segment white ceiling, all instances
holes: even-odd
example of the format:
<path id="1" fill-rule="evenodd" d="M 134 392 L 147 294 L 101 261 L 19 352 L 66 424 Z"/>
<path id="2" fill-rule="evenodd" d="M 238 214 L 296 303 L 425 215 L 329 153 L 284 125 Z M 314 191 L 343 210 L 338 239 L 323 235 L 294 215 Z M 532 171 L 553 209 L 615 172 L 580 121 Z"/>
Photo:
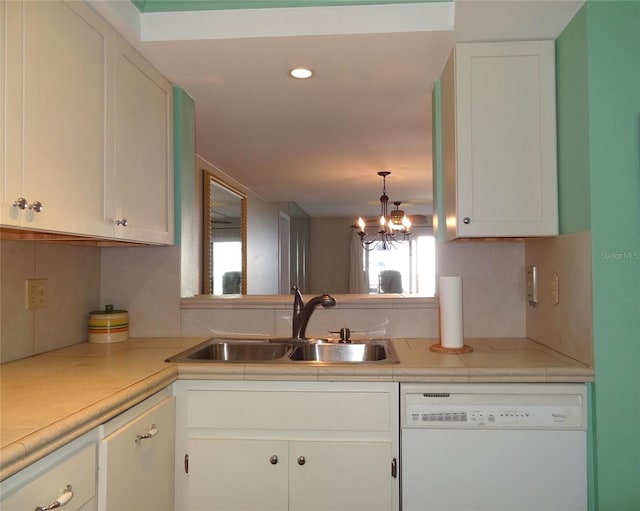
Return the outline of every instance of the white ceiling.
<path id="1" fill-rule="evenodd" d="M 431 213 L 431 89 L 443 68 L 454 42 L 556 38 L 585 0 L 457 0 L 453 2 L 346 7 L 330 7 L 139 14 L 130 3 L 116 0 L 91 0 L 92 5 L 175 85 L 183 87 L 196 103 L 196 150 L 202 157 L 268 201 L 295 201 L 312 216 L 366 216 L 378 214 L 381 180 L 375 173 L 384 169 L 393 172 L 386 180 L 389 199 L 402 201 L 407 213 Z M 313 68 L 316 74 L 310 81 L 292 80 L 286 70 L 301 65 Z"/>

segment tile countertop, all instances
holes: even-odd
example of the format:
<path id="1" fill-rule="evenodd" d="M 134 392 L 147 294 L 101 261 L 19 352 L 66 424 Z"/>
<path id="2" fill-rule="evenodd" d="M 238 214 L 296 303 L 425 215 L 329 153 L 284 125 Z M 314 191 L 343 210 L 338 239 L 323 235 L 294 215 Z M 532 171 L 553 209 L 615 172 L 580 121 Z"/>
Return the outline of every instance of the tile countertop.
<path id="1" fill-rule="evenodd" d="M 474 348 L 472 353 L 455 355 L 430 352 L 429 346 L 437 341 L 426 339 L 394 339 L 394 346 L 400 360 L 399 364 L 339 364 L 331 365 L 280 363 L 245 364 L 227 363 L 199 363 L 169 364 L 165 359 L 203 341 L 206 337 L 188 338 L 139 338 L 113 344 L 80 344 L 0 365 L 0 481 L 143 400 L 178 379 L 365 381 L 431 382 L 583 382 L 593 380 L 593 369 L 529 339 L 468 339 L 464 342 Z"/>

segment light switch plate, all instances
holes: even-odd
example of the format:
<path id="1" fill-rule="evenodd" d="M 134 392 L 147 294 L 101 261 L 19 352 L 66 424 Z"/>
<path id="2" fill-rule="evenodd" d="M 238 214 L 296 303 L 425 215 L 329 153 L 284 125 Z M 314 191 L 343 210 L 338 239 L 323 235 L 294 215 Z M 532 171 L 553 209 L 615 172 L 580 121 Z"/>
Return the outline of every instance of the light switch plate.
<path id="1" fill-rule="evenodd" d="M 527 267 L 526 282 L 527 300 L 530 306 L 535 306 L 537 303 L 537 268 L 535 265 Z"/>

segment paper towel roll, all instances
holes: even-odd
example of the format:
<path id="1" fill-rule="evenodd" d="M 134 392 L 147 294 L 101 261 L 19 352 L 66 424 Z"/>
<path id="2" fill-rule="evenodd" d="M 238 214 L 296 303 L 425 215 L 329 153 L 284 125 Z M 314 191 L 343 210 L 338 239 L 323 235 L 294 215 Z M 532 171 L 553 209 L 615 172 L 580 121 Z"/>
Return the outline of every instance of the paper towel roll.
<path id="1" fill-rule="evenodd" d="M 440 339 L 442 347 L 449 348 L 462 348 L 464 344 L 463 319 L 463 303 L 462 280 L 461 276 L 441 276 L 439 280 L 440 327 Z"/>

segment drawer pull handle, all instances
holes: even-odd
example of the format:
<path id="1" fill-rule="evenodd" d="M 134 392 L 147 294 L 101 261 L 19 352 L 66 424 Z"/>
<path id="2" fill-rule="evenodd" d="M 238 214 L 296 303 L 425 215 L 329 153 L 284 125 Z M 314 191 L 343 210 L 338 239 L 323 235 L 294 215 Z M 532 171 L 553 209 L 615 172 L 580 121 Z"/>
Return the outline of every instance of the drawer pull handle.
<path id="1" fill-rule="evenodd" d="M 278 463 L 278 456 L 276 455 L 272 455 L 270 458 L 270 463 L 274 465 Z"/>
<path id="2" fill-rule="evenodd" d="M 58 499 L 53 503 L 43 507 L 37 506 L 34 511 L 46 511 L 54 509 L 59 508 L 67 504 L 73 497 L 74 493 L 73 493 L 71 485 L 67 485 Z"/>
<path id="3" fill-rule="evenodd" d="M 155 424 L 153 424 L 150 430 L 146 433 L 141 435 L 137 435 L 136 440 L 135 438 L 135 443 L 139 443 L 142 441 L 141 440 L 155 437 L 158 434 L 159 430 Z"/>
<path id="4" fill-rule="evenodd" d="M 306 461 L 306 458 L 304 456 L 300 456 L 299 458 L 298 456 L 297 462 L 300 466 L 305 465 Z"/>

